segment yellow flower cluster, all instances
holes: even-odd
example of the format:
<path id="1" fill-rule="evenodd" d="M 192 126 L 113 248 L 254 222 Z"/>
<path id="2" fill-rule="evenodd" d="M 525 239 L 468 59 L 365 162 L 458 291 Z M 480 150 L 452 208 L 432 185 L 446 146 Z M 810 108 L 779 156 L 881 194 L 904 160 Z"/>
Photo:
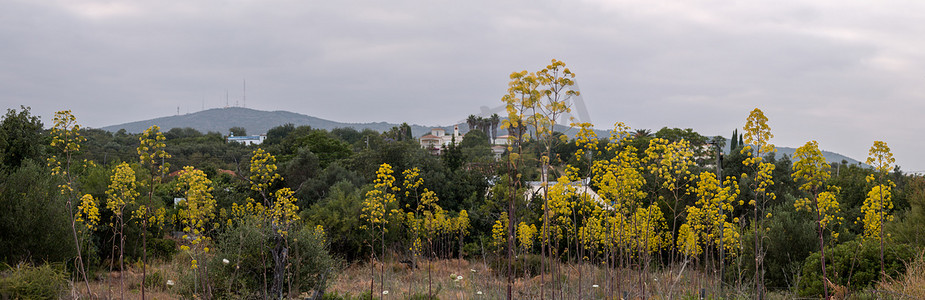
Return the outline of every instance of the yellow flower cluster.
<path id="1" fill-rule="evenodd" d="M 836 216 L 839 211 L 839 206 L 835 195 L 838 191 L 833 192 L 821 190 L 831 176 L 829 172 L 831 166 L 827 164 L 819 149 L 817 141 L 810 141 L 795 151 L 794 156 L 795 161 L 794 166 L 794 172 L 791 176 L 797 181 L 802 182 L 800 189 L 813 195 L 813 199 L 807 198 L 799 199 L 794 203 L 795 209 L 809 211 L 815 213 L 819 222 L 819 226 L 823 229 L 827 228 L 830 223 L 834 221 L 840 224 L 843 218 Z"/>
<path id="2" fill-rule="evenodd" d="M 492 245 L 500 249 L 504 248 L 506 244 L 507 238 L 508 216 L 507 212 L 502 212 L 498 220 L 497 219 L 492 227 Z"/>
<path id="3" fill-rule="evenodd" d="M 889 179 L 885 185 L 876 185 L 869 191 L 861 209 L 863 216 L 863 220 L 860 216 L 857 220 L 863 222 L 864 230 L 864 238 L 879 241 L 881 238 L 880 233 L 885 222 L 893 221 L 894 216 L 886 212 L 893 208 L 892 197 L 892 188 L 894 185 Z"/>
<path id="4" fill-rule="evenodd" d="M 759 163 L 765 155 L 776 151 L 775 146 L 769 143 L 770 139 L 774 137 L 770 130 L 767 118 L 760 109 L 756 108 L 748 115 L 745 127 L 744 126 L 743 140 L 745 144 L 742 150 L 741 154 L 751 154 L 752 159 L 746 159 L 744 163 L 747 166 L 753 165 Z M 752 145 L 757 146 L 756 151 L 752 152 Z"/>
<path id="5" fill-rule="evenodd" d="M 264 194 L 269 187 L 276 181 L 283 179 L 276 171 L 277 169 L 275 157 L 262 149 L 259 148 L 252 153 L 250 168 L 250 172 L 251 174 L 249 178 L 252 184 L 251 189 L 260 193 Z"/>
<path id="6" fill-rule="evenodd" d="M 144 165 L 151 166 L 153 172 L 155 166 L 158 166 L 157 172 L 162 175 L 168 173 L 169 164 L 163 161 L 172 156 L 165 151 L 166 145 L 166 139 L 160 129 L 157 125 L 153 125 L 144 131 L 139 138 L 140 143 L 137 149 L 141 164 Z"/>
<path id="7" fill-rule="evenodd" d="M 517 228 L 517 239 L 520 244 L 520 249 L 524 251 L 529 251 L 533 246 L 534 241 L 538 232 L 536 226 L 532 224 L 528 226 L 525 222 L 520 222 Z"/>
<path id="8" fill-rule="evenodd" d="M 395 180 L 391 166 L 384 163 L 379 168 L 375 181 L 375 188 L 367 192 L 362 205 L 361 218 L 366 220 L 369 225 L 378 226 L 385 230 L 384 225 L 388 223 L 387 216 L 387 206 L 393 203 L 396 199 L 393 192 L 397 191 L 397 187 L 392 186 Z M 369 228 L 364 223 L 360 228 Z"/>
<path id="9" fill-rule="evenodd" d="M 80 127 L 76 122 L 76 117 L 72 114 L 70 110 L 66 110 L 56 112 L 53 120 L 54 124 L 51 130 L 52 141 L 50 145 L 57 150 L 63 157 L 58 158 L 57 154 L 48 159 L 48 164 L 52 169 L 52 176 L 61 176 L 65 178 L 65 183 L 58 185 L 61 195 L 69 194 L 74 191 L 73 186 L 73 180 L 70 176 L 69 172 L 72 154 L 73 155 L 80 150 L 80 144 L 87 139 L 80 135 Z"/>
<path id="10" fill-rule="evenodd" d="M 135 199 L 139 194 L 136 189 L 136 179 L 135 172 L 128 163 L 122 162 L 113 169 L 113 174 L 110 178 L 110 184 L 106 193 L 107 197 L 107 209 L 113 212 L 114 216 L 122 217 L 123 210 L 127 204 L 133 203 Z"/>
<path id="11" fill-rule="evenodd" d="M 293 196 L 294 193 L 288 188 L 284 188 L 276 191 L 275 196 L 274 206 L 270 213 L 271 223 L 280 235 L 284 236 L 288 235 L 288 231 L 293 222 L 299 220 L 298 211 L 298 207 L 295 203 L 296 200 Z"/>
<path id="12" fill-rule="evenodd" d="M 655 252 L 669 246 L 671 239 L 671 233 L 666 231 L 666 221 L 658 205 L 653 203 L 647 208 L 637 208 L 633 221 L 633 231 L 630 233 L 636 238 L 635 249 L 637 251 L 642 250 L 651 253 Z"/>
<path id="13" fill-rule="evenodd" d="M 733 177 L 727 178 L 722 186 L 714 173 L 704 171 L 699 176 L 695 190 L 697 197 L 696 205 L 687 207 L 686 225 L 688 226 L 686 234 L 698 235 L 695 237 L 689 237 L 679 233 L 677 245 L 685 254 L 695 255 L 700 253 L 699 246 L 695 248 L 691 245 L 683 243 L 697 242 L 718 244 L 728 242 L 725 234 L 726 228 L 736 228 L 730 223 L 726 222 L 727 216 L 732 213 L 733 206 L 740 192 L 738 185 Z M 722 232 L 723 240 L 719 239 Z"/>
<path id="14" fill-rule="evenodd" d="M 700 236 L 695 230 L 691 228 L 690 223 L 685 223 L 680 226 L 678 234 L 677 242 L 677 246 L 681 253 L 685 255 L 691 256 L 695 256 L 699 255 L 702 251 L 700 244 Z"/>
<path id="15" fill-rule="evenodd" d="M 100 219 L 99 209 L 94 198 L 89 194 L 85 194 L 80 200 L 78 211 L 75 217 L 76 222 L 84 224 L 84 225 L 88 231 L 92 231 L 96 228 L 99 223 Z"/>
<path id="16" fill-rule="evenodd" d="M 668 140 L 660 138 L 654 138 L 650 140 L 649 146 L 645 151 L 648 170 L 658 178 L 661 182 L 661 187 L 670 190 L 676 190 L 682 187 L 683 182 L 689 179 L 690 173 L 690 169 L 694 167 L 695 163 L 693 159 L 694 154 L 693 149 L 688 141 L 683 139 L 675 142 L 669 142 Z"/>
<path id="17" fill-rule="evenodd" d="M 192 244 L 197 244 L 203 237 L 207 225 L 215 216 L 215 211 L 216 201 L 211 194 L 212 188 L 211 186 L 212 182 L 207 177 L 205 173 L 190 166 L 187 166 L 178 174 L 176 191 L 184 192 L 186 200 L 180 203 L 182 210 L 182 224 L 197 237 Z"/>

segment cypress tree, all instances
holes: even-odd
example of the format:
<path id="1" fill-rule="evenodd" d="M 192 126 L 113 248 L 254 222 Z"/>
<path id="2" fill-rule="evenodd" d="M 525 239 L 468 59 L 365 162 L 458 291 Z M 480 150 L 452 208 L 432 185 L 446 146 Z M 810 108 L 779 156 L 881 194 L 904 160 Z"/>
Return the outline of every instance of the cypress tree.
<path id="1" fill-rule="evenodd" d="M 736 149 L 738 148 L 738 138 L 737 129 L 734 129 L 732 136 L 730 140 L 730 153 Z"/>

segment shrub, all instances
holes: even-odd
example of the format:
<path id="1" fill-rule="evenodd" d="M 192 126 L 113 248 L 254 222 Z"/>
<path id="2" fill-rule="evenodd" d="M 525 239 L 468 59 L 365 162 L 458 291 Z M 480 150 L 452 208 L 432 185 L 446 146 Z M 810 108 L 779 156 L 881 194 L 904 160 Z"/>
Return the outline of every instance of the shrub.
<path id="1" fill-rule="evenodd" d="M 76 250 L 64 199 L 57 189 L 58 179 L 50 176 L 51 171 L 41 163 L 25 160 L 20 168 L 8 173 L 8 170 L 0 170 L 0 231 L 0 260 L 11 265 L 23 261 L 38 263 L 45 261 L 56 262 L 74 261 Z"/>
<path id="2" fill-rule="evenodd" d="M 829 280 L 835 284 L 846 287 L 853 291 L 860 290 L 870 286 L 879 280 L 880 267 L 879 244 L 874 242 L 862 243 L 856 239 L 833 247 L 826 248 L 826 270 Z M 818 296 L 823 294 L 823 285 L 822 281 L 820 255 L 818 251 L 809 256 L 803 264 L 802 273 L 802 279 L 799 285 L 799 294 L 803 296 Z M 885 273 L 892 278 L 905 271 L 904 262 L 909 261 L 913 256 L 912 249 L 904 245 L 886 244 L 884 250 Z"/>
<path id="3" fill-rule="evenodd" d="M 167 259 L 172 257 L 178 252 L 177 248 L 176 241 L 169 239 L 156 238 L 152 238 L 148 240 L 149 246 L 149 250 L 152 255 L 157 258 Z"/>
<path id="4" fill-rule="evenodd" d="M 62 265 L 44 264 L 36 267 L 29 264 L 22 264 L 5 272 L 0 275 L 0 298 L 7 299 L 58 299 L 67 291 L 68 285 L 65 272 Z"/>
<path id="5" fill-rule="evenodd" d="M 216 239 L 217 247 L 208 263 L 209 278 L 213 294 L 220 298 L 254 298 L 264 296 L 265 280 L 271 280 L 273 269 L 272 255 L 268 252 L 273 246 L 271 229 L 265 225 L 259 226 L 253 219 L 224 232 Z M 339 262 L 329 254 L 324 235 L 306 226 L 291 230 L 287 238 L 289 249 L 288 274 L 291 278 L 292 293 L 296 293 L 322 289 L 336 277 L 335 267 Z"/>
<path id="6" fill-rule="evenodd" d="M 166 280 L 163 274 L 159 271 L 155 271 L 146 275 L 144 282 L 145 287 L 152 288 L 161 288 L 166 287 Z"/>

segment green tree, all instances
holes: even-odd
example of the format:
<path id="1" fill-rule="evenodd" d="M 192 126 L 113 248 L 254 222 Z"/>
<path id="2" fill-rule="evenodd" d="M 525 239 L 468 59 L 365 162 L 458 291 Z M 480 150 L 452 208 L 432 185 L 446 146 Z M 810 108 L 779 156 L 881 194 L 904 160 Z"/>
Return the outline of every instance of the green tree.
<path id="1" fill-rule="evenodd" d="M 242 127 L 236 126 L 237 127 L 233 127 L 229 128 L 229 132 L 231 136 L 247 136 L 246 129 Z"/>
<path id="2" fill-rule="evenodd" d="M 43 139 L 42 135 L 43 125 L 38 116 L 32 116 L 29 107 L 22 106 L 19 112 L 13 109 L 8 109 L 6 114 L 0 124 L 0 165 L 12 168 L 16 168 L 20 166 L 24 160 L 29 159 L 37 160 L 43 153 Z"/>
<path id="3" fill-rule="evenodd" d="M 363 233 L 360 228 L 360 213 L 365 192 L 349 181 L 344 180 L 334 183 L 328 195 L 301 213 L 301 219 L 305 220 L 308 226 L 323 225 L 329 237 L 332 252 L 351 261 L 358 259 L 368 254 L 362 239 Z"/>
<path id="4" fill-rule="evenodd" d="M 476 130 L 474 131 L 469 131 L 463 138 L 459 146 L 466 161 L 471 162 L 488 162 L 491 157 L 491 148 L 489 138 L 481 131 Z"/>
<path id="5" fill-rule="evenodd" d="M 742 145 L 738 144 L 739 139 L 737 129 L 734 129 L 730 141 L 730 152 L 733 152 L 737 150 L 739 146 L 741 146 Z"/>
<path id="6" fill-rule="evenodd" d="M 56 185 L 61 184 L 59 177 L 50 176 L 48 167 L 27 159 L 20 167 L 7 172 L 0 172 L 0 210 L 0 261 L 11 266 L 21 262 L 41 263 L 46 262 L 67 262 L 81 267 L 80 261 L 75 260 L 75 251 L 81 245 L 74 245 L 78 240 L 70 237 L 72 212 L 65 203 L 67 195 L 63 195 Z M 89 258 L 89 254 L 81 250 L 82 258 Z M 78 233 L 79 241 L 83 241 L 86 237 Z M 81 288 L 80 282 L 75 282 L 74 287 Z M 82 278 L 83 273 L 78 273 L 78 280 Z"/>
<path id="7" fill-rule="evenodd" d="M 276 145 L 280 143 L 291 133 L 295 130 L 295 126 L 291 123 L 286 124 L 274 127 L 267 131 L 267 137 L 262 144 L 269 146 Z"/>

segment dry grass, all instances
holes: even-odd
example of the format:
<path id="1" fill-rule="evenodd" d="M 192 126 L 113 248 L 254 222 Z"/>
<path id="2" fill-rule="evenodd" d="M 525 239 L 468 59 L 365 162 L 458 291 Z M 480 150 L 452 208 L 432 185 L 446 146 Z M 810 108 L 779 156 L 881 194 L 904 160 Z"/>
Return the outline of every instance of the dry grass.
<path id="1" fill-rule="evenodd" d="M 680 270 L 651 272 L 640 279 L 639 273 L 629 270 L 615 270 L 611 281 L 611 271 L 583 263 L 580 275 L 577 265 L 560 264 L 557 280 L 553 279 L 554 275 L 546 274 L 543 289 L 548 299 L 578 299 L 580 293 L 583 299 L 631 298 L 641 298 L 640 285 L 647 299 L 696 299 L 702 289 L 708 297 L 719 298 L 719 291 L 714 279 L 699 272 L 688 269 L 677 275 Z M 431 261 L 432 291 L 439 299 L 503 299 L 506 294 L 506 278 L 491 270 L 484 262 L 450 259 Z M 396 262 L 382 262 L 376 261 L 373 294 L 377 297 L 385 291 L 384 299 L 406 299 L 412 295 L 428 295 L 428 266 L 426 261 L 421 262 L 418 269 L 412 271 L 407 265 Z M 354 296 L 370 291 L 371 270 L 368 262 L 360 262 L 347 267 L 327 291 L 343 295 L 347 293 Z M 541 276 L 515 278 L 512 287 L 513 299 L 540 299 Z M 384 280 L 379 279 L 384 264 Z M 463 276 L 459 281 L 450 275 Z M 726 295 L 735 295 L 730 291 Z"/>
<path id="2" fill-rule="evenodd" d="M 141 293 L 142 275 L 140 265 L 138 266 L 126 266 L 126 270 L 122 272 L 117 271 L 111 272 L 106 271 L 97 273 L 94 280 L 90 282 L 90 288 L 93 294 L 90 298 L 86 292 L 86 286 L 84 282 L 71 282 L 70 298 L 77 299 L 141 299 Z M 145 292 L 146 299 L 162 300 L 169 299 L 181 299 L 182 297 L 174 292 L 179 284 L 178 280 L 179 276 L 174 265 L 170 262 L 159 262 L 148 265 L 147 274 L 149 278 L 156 272 L 160 273 L 163 279 L 156 286 L 150 287 L 146 287 Z M 120 296 L 120 278 L 124 283 L 124 288 L 121 292 L 124 298 Z M 167 285 L 168 278 L 176 283 L 173 287 Z"/>
<path id="3" fill-rule="evenodd" d="M 897 279 L 887 278 L 877 285 L 879 290 L 884 292 L 885 296 L 901 299 L 925 299 L 925 252 L 920 252 L 913 261 L 906 264 L 906 273 Z"/>

